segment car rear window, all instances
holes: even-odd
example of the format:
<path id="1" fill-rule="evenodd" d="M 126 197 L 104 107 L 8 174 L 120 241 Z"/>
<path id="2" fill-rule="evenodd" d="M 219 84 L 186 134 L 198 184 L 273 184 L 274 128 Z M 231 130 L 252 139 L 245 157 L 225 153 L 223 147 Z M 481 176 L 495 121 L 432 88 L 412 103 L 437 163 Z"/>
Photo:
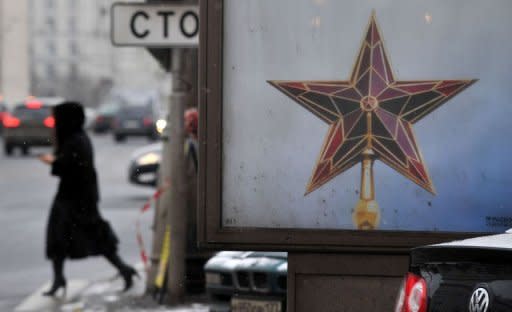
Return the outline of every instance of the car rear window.
<path id="1" fill-rule="evenodd" d="M 98 108 L 98 113 L 101 114 L 109 115 L 114 114 L 119 110 L 119 104 L 113 103 L 107 103 L 102 105 L 101 105 L 99 109 Z"/>
<path id="2" fill-rule="evenodd" d="M 20 105 L 20 106 L 15 107 L 13 111 L 13 115 L 18 118 L 26 120 L 29 119 L 44 119 L 50 115 L 51 113 L 51 108 L 48 106 L 42 106 L 39 108 L 30 108 L 24 105 Z"/>
<path id="3" fill-rule="evenodd" d="M 121 113 L 123 116 L 130 117 L 135 117 L 146 116 L 151 114 L 151 108 L 146 106 L 126 106 L 128 107 L 124 107 L 121 109 Z"/>

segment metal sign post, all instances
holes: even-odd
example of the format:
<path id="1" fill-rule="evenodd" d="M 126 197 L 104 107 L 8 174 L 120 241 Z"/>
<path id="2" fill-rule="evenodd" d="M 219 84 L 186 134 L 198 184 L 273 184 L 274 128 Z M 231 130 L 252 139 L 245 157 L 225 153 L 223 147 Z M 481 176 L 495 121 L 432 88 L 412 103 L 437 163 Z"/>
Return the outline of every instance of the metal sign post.
<path id="1" fill-rule="evenodd" d="M 111 11 L 111 42 L 117 46 L 136 46 L 148 48 L 153 55 L 158 59 L 165 69 L 172 73 L 172 93 L 169 98 L 166 135 L 164 142 L 160 176 L 160 183 L 170 183 L 170 190 L 160 197 L 155 214 L 155 229 L 153 243 L 152 264 L 158 263 L 163 236 L 167 227 L 170 235 L 167 269 L 167 301 L 171 303 L 181 303 L 185 294 L 185 266 L 187 219 L 183 147 L 184 141 L 183 113 L 188 101 L 196 98 L 188 93 L 195 91 L 195 78 L 187 82 L 192 77 L 196 77 L 195 73 L 188 73 L 184 71 L 196 69 L 190 63 L 188 55 L 198 46 L 199 20 L 199 10 L 197 5 L 191 4 L 164 2 L 157 3 L 113 3 Z M 152 285 L 155 272 L 153 265 L 148 280 L 148 285 Z"/>

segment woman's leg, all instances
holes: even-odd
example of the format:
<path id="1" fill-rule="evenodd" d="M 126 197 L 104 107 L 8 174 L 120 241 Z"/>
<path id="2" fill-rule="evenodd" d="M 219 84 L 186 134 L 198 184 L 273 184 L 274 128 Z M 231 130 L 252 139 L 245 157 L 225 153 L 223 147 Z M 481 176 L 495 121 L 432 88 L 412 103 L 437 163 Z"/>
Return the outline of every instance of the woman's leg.
<path id="1" fill-rule="evenodd" d="M 117 253 L 110 253 L 104 255 L 107 260 L 115 267 L 117 268 L 120 274 L 123 278 L 125 283 L 124 291 L 125 291 L 131 288 L 133 284 L 133 277 L 134 275 L 138 276 L 138 274 L 134 268 L 128 265 L 124 262 L 122 260 Z"/>
<path id="2" fill-rule="evenodd" d="M 121 272 L 121 271 L 125 270 L 128 266 L 122 260 L 117 253 L 110 253 L 104 255 L 107 260 L 115 267 Z"/>
<path id="3" fill-rule="evenodd" d="M 65 280 L 64 273 L 64 258 L 60 257 L 59 257 L 52 260 L 52 264 L 54 272 L 54 276 L 56 280 Z"/>
<path id="4" fill-rule="evenodd" d="M 43 295 L 49 296 L 53 296 L 59 288 L 63 287 L 65 292 L 66 285 L 66 281 L 64 275 L 64 262 L 65 258 L 63 257 L 56 257 L 51 259 L 52 263 L 52 264 L 54 276 L 53 279 L 53 283 L 51 287 L 48 291 L 43 293 Z"/>

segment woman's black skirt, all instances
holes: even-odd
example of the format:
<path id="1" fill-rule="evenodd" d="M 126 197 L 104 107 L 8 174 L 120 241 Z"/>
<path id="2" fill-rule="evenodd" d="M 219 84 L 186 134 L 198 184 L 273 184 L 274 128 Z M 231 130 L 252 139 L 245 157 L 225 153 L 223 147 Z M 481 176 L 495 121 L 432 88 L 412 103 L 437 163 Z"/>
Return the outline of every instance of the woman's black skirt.
<path id="1" fill-rule="evenodd" d="M 117 252 L 118 239 L 108 222 L 102 218 L 97 209 L 97 204 L 79 200 L 64 200 L 57 197 L 54 201 L 51 209 L 47 227 L 46 248 L 46 255 L 49 259 L 58 258 L 68 258 L 77 259 L 89 256 L 109 254 Z"/>

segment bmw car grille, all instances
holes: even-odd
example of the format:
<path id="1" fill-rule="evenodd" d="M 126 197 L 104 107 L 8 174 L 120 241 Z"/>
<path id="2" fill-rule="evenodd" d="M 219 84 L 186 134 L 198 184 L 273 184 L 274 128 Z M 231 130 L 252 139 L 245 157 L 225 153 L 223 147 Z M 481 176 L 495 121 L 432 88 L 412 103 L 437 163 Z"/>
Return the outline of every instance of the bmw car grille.
<path id="1" fill-rule="evenodd" d="M 239 271 L 236 274 L 236 276 L 239 288 L 243 290 L 249 290 L 250 288 L 250 283 L 249 272 Z"/>
<path id="2" fill-rule="evenodd" d="M 253 288 L 256 290 L 267 290 L 269 289 L 268 280 L 267 274 L 263 273 L 256 272 L 254 273 L 253 274 Z"/>
<path id="3" fill-rule="evenodd" d="M 221 285 L 226 286 L 232 286 L 233 284 L 233 280 L 231 275 L 229 274 L 223 273 L 220 275 L 221 281 Z"/>
<path id="4" fill-rule="evenodd" d="M 237 286 L 240 290 L 245 291 L 249 291 L 266 292 L 270 291 L 270 287 L 269 278 L 268 274 L 260 272 L 237 271 L 235 277 L 236 275 Z"/>

